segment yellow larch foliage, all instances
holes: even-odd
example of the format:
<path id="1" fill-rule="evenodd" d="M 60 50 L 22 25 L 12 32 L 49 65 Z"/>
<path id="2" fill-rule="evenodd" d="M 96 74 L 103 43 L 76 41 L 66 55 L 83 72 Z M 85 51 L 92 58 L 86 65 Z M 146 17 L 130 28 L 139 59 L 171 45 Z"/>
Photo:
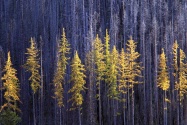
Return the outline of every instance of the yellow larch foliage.
<path id="1" fill-rule="evenodd" d="M 28 71 L 29 73 L 30 71 L 31 75 L 29 79 L 29 80 L 31 83 L 31 87 L 34 93 L 35 94 L 38 90 L 40 87 L 40 72 L 39 74 L 40 67 L 38 51 L 36 44 L 36 43 L 33 38 L 31 38 L 30 43 L 30 48 L 27 48 L 27 58 L 26 62 L 25 67 Z"/>
<path id="2" fill-rule="evenodd" d="M 62 74 L 62 68 L 61 70 L 62 67 L 60 62 L 59 61 L 58 59 L 56 71 L 54 77 L 53 81 L 54 85 L 54 93 L 55 97 L 53 97 L 57 99 L 57 103 L 59 107 L 65 106 L 63 104 L 63 89 L 62 85 L 63 75 L 62 76 L 63 72 Z"/>
<path id="3" fill-rule="evenodd" d="M 61 67 L 63 77 L 63 79 L 66 71 L 66 66 L 68 63 L 69 58 L 67 57 L 70 52 L 70 45 L 66 37 L 66 35 L 63 27 L 63 31 L 61 41 L 59 46 L 59 50 L 60 56 L 59 58 L 61 63 L 62 69 Z"/>
<path id="4" fill-rule="evenodd" d="M 54 85 L 54 90 L 55 98 L 57 99 L 57 103 L 59 107 L 62 107 L 63 105 L 63 86 L 65 83 L 66 66 L 67 66 L 69 58 L 68 59 L 68 55 L 70 52 L 70 45 L 67 39 L 66 40 L 66 35 L 63 27 L 62 39 L 61 37 L 60 43 L 58 48 L 58 52 L 57 57 L 58 55 L 57 64 L 56 70 L 53 81 Z"/>
<path id="5" fill-rule="evenodd" d="M 162 49 L 162 52 L 160 56 L 159 65 L 158 77 L 157 82 L 158 87 L 165 91 L 167 91 L 169 89 L 170 85 L 169 75 L 167 70 L 167 66 L 166 62 L 167 62 L 166 56 L 164 52 L 164 49 Z"/>
<path id="6" fill-rule="evenodd" d="M 97 33 L 96 39 L 94 41 L 94 58 L 96 69 L 95 71 L 97 76 L 97 83 L 98 83 L 99 85 L 98 81 L 99 82 L 101 81 L 104 75 L 105 69 L 104 54 L 104 46 L 101 41 L 101 40 L 98 36 L 98 35 Z"/>
<path id="7" fill-rule="evenodd" d="M 118 75 L 119 79 L 118 78 L 119 84 L 118 89 L 119 87 L 119 92 L 124 94 L 126 93 L 127 83 L 127 78 L 129 77 L 128 74 L 129 73 L 128 69 L 129 71 L 128 67 L 129 69 L 128 64 L 129 64 L 127 54 L 125 53 L 123 47 L 119 56 L 119 57 L 118 61 L 119 60 L 118 64 L 119 62 L 118 67 L 118 71 L 119 71 Z"/>
<path id="8" fill-rule="evenodd" d="M 137 60 L 140 56 L 140 54 L 136 51 L 137 45 L 137 44 L 132 38 L 131 36 L 129 41 L 128 39 L 127 45 L 126 43 L 127 47 L 126 52 L 129 64 L 129 70 L 128 68 L 129 73 L 128 78 L 128 82 L 131 84 L 127 87 L 131 88 L 135 85 L 133 84 L 138 84 L 139 82 L 134 79 L 137 77 L 142 77 L 141 74 L 141 69 L 142 71 L 143 67 L 141 67 L 139 62 L 137 62 Z"/>
<path id="9" fill-rule="evenodd" d="M 70 80 L 72 84 L 73 82 L 73 84 L 72 88 L 68 91 L 68 93 L 72 93 L 72 95 L 69 101 L 72 101 L 72 106 L 76 108 L 80 107 L 82 105 L 83 101 L 83 96 L 81 92 L 85 90 L 85 87 L 84 86 L 86 82 L 85 79 L 86 77 L 84 73 L 85 71 L 84 65 L 82 64 L 77 52 L 76 50 L 74 57 L 72 61 L 71 68 L 71 78 Z"/>
<path id="10" fill-rule="evenodd" d="M 20 101 L 20 96 L 19 94 L 20 90 L 19 81 L 17 77 L 16 76 L 17 73 L 16 69 L 13 68 L 12 65 L 10 54 L 10 52 L 8 52 L 8 58 L 6 62 L 6 64 L 4 68 L 4 71 L 5 73 L 2 78 L 3 82 L 3 89 L 5 90 L 4 97 L 6 101 L 6 102 L 2 107 L 2 108 L 6 107 L 11 108 L 14 110 L 19 110 L 16 105 L 16 102 L 19 101 Z"/>
<path id="11" fill-rule="evenodd" d="M 184 63 L 184 61 L 186 57 L 186 56 L 183 50 L 181 48 L 180 50 L 180 61 L 179 76 L 179 82 L 175 84 L 175 89 L 178 90 L 180 99 L 181 102 L 184 98 L 184 96 L 187 92 L 187 64 Z"/>
<path id="12" fill-rule="evenodd" d="M 174 70 L 175 72 L 173 74 L 175 78 L 178 72 L 178 62 L 177 64 L 178 57 L 178 50 L 179 46 L 176 40 L 173 45 L 172 49 L 173 53 L 172 51 L 173 55 L 173 64 Z M 176 81 L 177 81 L 177 80 L 176 79 Z"/>
<path id="13" fill-rule="evenodd" d="M 110 56 L 110 65 L 109 72 L 107 80 L 108 88 L 108 95 L 109 97 L 115 99 L 113 98 L 117 98 L 118 93 L 117 88 L 117 82 L 118 68 L 117 69 L 118 65 L 118 52 L 116 48 L 116 46 L 114 46 Z"/>

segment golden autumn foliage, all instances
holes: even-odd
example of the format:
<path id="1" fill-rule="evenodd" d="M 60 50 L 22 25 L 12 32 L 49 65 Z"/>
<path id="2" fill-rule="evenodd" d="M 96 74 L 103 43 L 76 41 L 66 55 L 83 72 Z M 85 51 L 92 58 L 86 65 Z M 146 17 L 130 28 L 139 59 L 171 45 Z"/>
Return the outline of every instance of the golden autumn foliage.
<path id="1" fill-rule="evenodd" d="M 38 50 L 36 44 L 36 43 L 33 38 L 31 38 L 30 43 L 30 48 L 27 48 L 27 58 L 26 62 L 25 67 L 27 70 L 27 71 L 31 73 L 31 75 L 29 79 L 30 83 L 31 83 L 31 87 L 34 93 L 35 94 L 38 90 L 40 87 L 40 76 L 39 69 L 40 69 Z"/>
<path id="2" fill-rule="evenodd" d="M 119 56 L 118 69 L 119 73 L 118 74 L 119 80 L 118 78 L 119 83 L 118 88 L 119 88 L 119 92 L 123 93 L 124 94 L 126 93 L 127 83 L 128 73 L 129 75 L 128 69 L 129 71 L 128 67 L 129 69 L 128 64 L 129 63 L 128 60 L 127 55 L 124 51 L 124 49 L 122 49 L 120 54 Z"/>
<path id="3" fill-rule="evenodd" d="M 172 49 L 173 53 L 172 51 L 173 55 L 173 65 L 175 73 L 174 71 L 173 75 L 175 76 L 175 78 L 178 72 L 178 65 L 177 60 L 178 62 L 178 50 L 179 46 L 176 40 L 173 45 Z M 177 80 L 176 79 L 176 81 L 177 81 Z"/>
<path id="4" fill-rule="evenodd" d="M 107 77 L 108 91 L 108 96 L 111 98 L 117 98 L 118 93 L 117 88 L 117 82 L 118 68 L 117 69 L 118 65 L 118 52 L 116 48 L 116 46 L 114 46 L 112 51 L 110 55 L 110 65 L 109 70 L 108 68 L 109 73 Z"/>
<path id="5" fill-rule="evenodd" d="M 100 84 L 99 82 L 101 81 L 104 75 L 105 69 L 104 54 L 104 46 L 101 41 L 101 40 L 98 36 L 97 34 L 95 41 L 94 39 L 94 59 L 96 68 L 95 71 L 97 76 L 97 80 L 98 84 Z"/>
<path id="6" fill-rule="evenodd" d="M 8 52 L 8 58 L 6 62 L 6 64 L 4 68 L 4 72 L 5 72 L 2 78 L 3 82 L 3 89 L 5 90 L 4 97 L 6 101 L 6 102 L 2 107 L 2 109 L 6 107 L 10 108 L 14 110 L 19 110 L 16 105 L 16 102 L 19 101 L 20 101 L 20 96 L 19 94 L 20 90 L 19 81 L 17 77 L 16 76 L 17 72 L 12 66 L 11 58 L 10 56 L 10 52 Z"/>
<path id="7" fill-rule="evenodd" d="M 167 70 L 167 66 L 166 62 L 167 62 L 166 56 L 164 52 L 164 49 L 162 49 L 162 52 L 160 56 L 159 65 L 158 78 L 157 82 L 157 86 L 163 90 L 166 91 L 169 89 L 170 85 L 169 75 Z"/>
<path id="8" fill-rule="evenodd" d="M 136 51 L 137 45 L 137 44 L 132 38 L 131 36 L 129 41 L 128 39 L 128 41 L 126 45 L 127 47 L 126 52 L 128 60 L 128 70 L 129 74 L 127 78 L 129 83 L 131 84 L 127 87 L 131 88 L 135 85 L 133 84 L 138 84 L 139 82 L 134 79 L 137 77 L 141 77 L 141 71 L 143 68 L 141 67 L 139 62 L 137 62 L 137 60 L 140 56 L 140 54 Z"/>
<path id="9" fill-rule="evenodd" d="M 57 56 L 58 56 L 57 63 L 56 71 L 54 77 L 53 81 L 54 85 L 54 90 L 55 98 L 57 99 L 57 103 L 59 107 L 62 107 L 63 105 L 63 86 L 65 83 L 66 65 L 67 67 L 68 61 L 69 58 L 67 57 L 69 53 L 70 49 L 70 45 L 66 38 L 65 32 L 63 28 L 63 30 L 62 37 L 60 41 L 60 44 L 59 44 Z"/>
<path id="10" fill-rule="evenodd" d="M 72 93 L 72 95 L 70 99 L 68 100 L 71 101 L 72 101 L 72 106 L 76 108 L 81 106 L 83 102 L 83 96 L 81 92 L 84 91 L 85 87 L 84 86 L 86 82 L 85 79 L 86 77 L 84 73 L 85 71 L 84 65 L 82 64 L 77 52 L 76 50 L 73 60 L 72 58 L 71 71 L 71 78 L 70 80 L 73 85 L 72 84 L 72 88 L 68 91 L 68 93 Z"/>
<path id="11" fill-rule="evenodd" d="M 175 89 L 178 90 L 179 96 L 181 98 L 179 98 L 181 102 L 184 98 L 184 95 L 187 94 L 187 64 L 184 63 L 184 61 L 186 57 L 186 56 L 183 50 L 181 48 L 180 51 L 180 61 L 179 76 L 179 83 L 178 81 L 175 85 Z"/>

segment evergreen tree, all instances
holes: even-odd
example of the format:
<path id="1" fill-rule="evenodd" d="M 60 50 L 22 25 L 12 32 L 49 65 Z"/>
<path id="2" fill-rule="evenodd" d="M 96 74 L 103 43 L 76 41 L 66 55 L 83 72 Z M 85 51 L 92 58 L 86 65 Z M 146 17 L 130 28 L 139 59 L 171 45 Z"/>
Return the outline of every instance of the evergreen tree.
<path id="1" fill-rule="evenodd" d="M 72 61 L 71 68 L 71 78 L 70 80 L 73 84 L 72 88 L 68 91 L 68 93 L 72 93 L 72 95 L 70 99 L 68 100 L 71 101 L 72 101 L 72 107 L 74 108 L 78 108 L 79 110 L 79 124 L 81 125 L 81 114 L 80 112 L 81 106 L 83 102 L 83 98 L 82 91 L 86 90 L 85 89 L 84 84 L 85 86 L 86 81 L 85 80 L 86 77 L 84 73 L 85 71 L 84 65 L 82 64 L 77 52 L 76 50 L 74 57 Z"/>
<path id="2" fill-rule="evenodd" d="M 16 76 L 17 73 L 16 69 L 13 68 L 12 65 L 10 54 L 10 52 L 8 52 L 8 58 L 5 65 L 4 70 L 5 73 L 2 78 L 3 82 L 3 89 L 5 90 L 4 95 L 4 99 L 5 97 L 6 103 L 1 107 L 1 111 L 2 111 L 0 115 L 0 123 L 3 125 L 15 125 L 21 121 L 21 118 L 16 114 L 16 110 L 20 112 L 20 110 L 17 106 L 17 102 L 20 102 L 20 96 L 19 94 L 20 90 L 19 81 L 17 77 Z M 8 109 L 5 109 L 6 108 Z"/>
<path id="3" fill-rule="evenodd" d="M 31 77 L 30 75 L 29 79 L 33 93 L 33 119 L 34 125 L 36 125 L 35 110 L 35 98 L 34 96 L 36 92 L 37 92 L 40 87 L 40 82 L 41 78 L 39 73 L 40 67 L 40 63 L 38 58 L 39 54 L 38 54 L 39 52 L 37 48 L 35 40 L 32 37 L 30 41 L 31 45 L 30 43 L 30 48 L 27 48 L 27 58 L 26 62 L 25 67 L 27 70 L 27 71 L 31 73 Z"/>
<path id="4" fill-rule="evenodd" d="M 169 89 L 170 85 L 169 75 L 167 69 L 167 63 L 166 65 L 167 60 L 164 52 L 164 49 L 162 49 L 162 52 L 160 56 L 159 65 L 158 79 L 157 83 L 158 87 L 162 89 L 164 92 L 163 104 L 164 110 L 164 125 L 167 125 L 167 103 L 168 99 L 167 98 L 166 91 Z"/>

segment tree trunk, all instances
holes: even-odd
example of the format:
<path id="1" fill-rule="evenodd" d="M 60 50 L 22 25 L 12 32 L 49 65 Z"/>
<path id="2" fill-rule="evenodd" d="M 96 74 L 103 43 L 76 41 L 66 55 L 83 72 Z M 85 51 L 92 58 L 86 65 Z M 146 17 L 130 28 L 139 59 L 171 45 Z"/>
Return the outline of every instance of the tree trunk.
<path id="1" fill-rule="evenodd" d="M 134 125 L 134 88 L 133 90 L 134 86 L 133 85 L 132 90 L 132 94 L 131 92 L 132 96 L 132 125 Z"/>
<path id="2" fill-rule="evenodd" d="M 61 112 L 62 108 L 60 107 L 59 111 L 60 109 L 60 114 L 59 112 L 60 116 L 60 125 L 62 125 L 62 110 Z"/>
<path id="3" fill-rule="evenodd" d="M 78 109 L 79 121 L 79 125 L 82 125 L 81 120 L 81 110 L 80 105 Z"/>
<path id="4" fill-rule="evenodd" d="M 43 108 L 43 95 L 44 95 L 43 91 L 44 87 L 43 82 L 43 56 L 42 51 L 43 53 L 42 45 L 43 47 L 42 43 L 43 45 L 42 38 L 40 38 L 41 40 L 41 44 L 40 42 L 41 46 L 40 53 L 41 51 L 40 56 L 41 56 L 40 60 L 40 64 L 41 68 L 40 67 L 41 71 L 41 87 L 40 91 L 41 89 L 41 94 L 40 107 L 41 107 L 40 114 L 40 124 L 43 125 L 43 111 L 44 113 Z"/>
<path id="5" fill-rule="evenodd" d="M 101 110 L 101 91 L 100 93 L 101 85 L 99 80 L 99 125 L 102 125 L 102 121 Z"/>
<path id="6" fill-rule="evenodd" d="M 116 125 L 116 113 L 115 100 L 113 98 L 113 119 L 114 125 Z"/>
<path id="7" fill-rule="evenodd" d="M 35 110 L 35 100 L 34 91 L 33 93 L 33 121 L 34 125 L 36 125 L 36 121 Z"/>

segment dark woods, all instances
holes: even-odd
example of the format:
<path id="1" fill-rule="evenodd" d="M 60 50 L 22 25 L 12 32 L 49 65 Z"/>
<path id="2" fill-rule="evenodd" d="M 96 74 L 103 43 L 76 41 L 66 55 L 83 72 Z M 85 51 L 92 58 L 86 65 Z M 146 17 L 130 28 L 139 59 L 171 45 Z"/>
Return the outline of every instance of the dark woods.
<path id="1" fill-rule="evenodd" d="M 5 104 L 13 104 L 20 109 L 21 112 L 13 110 L 22 118 L 20 124 L 25 125 L 75 125 L 79 124 L 86 125 L 170 125 L 183 125 L 187 124 L 187 105 L 186 99 L 187 81 L 186 60 L 185 53 L 187 53 L 187 1 L 185 0 L 84 0 L 0 0 L 0 46 L 0 76 L 6 74 L 3 70 L 8 58 L 7 57 L 9 50 L 13 66 L 17 71 L 17 77 L 19 80 L 20 92 L 19 90 L 20 100 L 16 104 L 14 101 L 8 103 L 4 95 L 7 89 L 2 89 L 0 93 L 0 103 L 2 107 Z M 28 58 L 28 49 L 31 44 L 31 36 L 37 50 L 36 58 L 33 58 L 38 65 L 34 66 L 39 74 L 36 80 L 39 85 L 35 84 L 38 87 L 36 91 L 31 85 L 33 81 L 29 79 L 33 72 L 28 70 L 25 65 Z M 0 86 L 4 87 L 4 81 L 0 80 Z M 8 111 L 11 115 L 15 117 L 20 121 L 14 113 Z M 177 40 L 176 44 L 173 43 Z"/>

